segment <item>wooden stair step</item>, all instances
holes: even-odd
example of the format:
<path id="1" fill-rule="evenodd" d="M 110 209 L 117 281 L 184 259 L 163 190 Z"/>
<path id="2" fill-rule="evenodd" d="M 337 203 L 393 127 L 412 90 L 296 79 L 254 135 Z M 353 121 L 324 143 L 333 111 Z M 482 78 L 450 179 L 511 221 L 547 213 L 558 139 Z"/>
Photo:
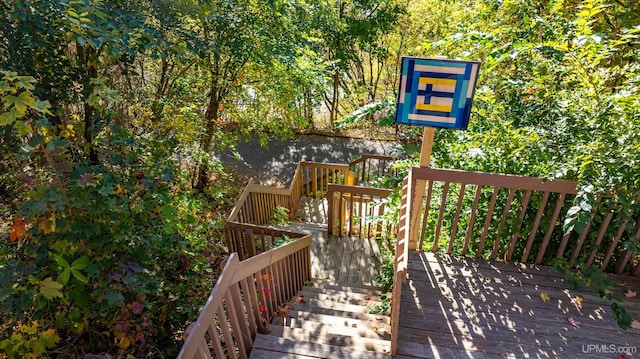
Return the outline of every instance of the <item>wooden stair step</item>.
<path id="1" fill-rule="evenodd" d="M 384 296 L 390 299 L 391 297 L 391 293 L 380 295 L 374 295 L 358 293 L 351 293 L 335 290 L 328 289 L 323 291 L 309 291 L 304 288 L 296 294 L 298 295 L 302 295 L 305 299 L 312 298 L 319 300 L 335 302 L 337 303 L 352 304 L 371 303 L 380 304 L 382 301 L 381 297 Z"/>
<path id="2" fill-rule="evenodd" d="M 367 315 L 361 314 L 362 318 L 341 316 L 340 313 L 333 312 L 334 315 L 326 313 L 320 313 L 312 311 L 304 311 L 292 310 L 288 312 L 290 317 L 286 318 L 287 322 L 291 319 L 308 320 L 326 324 L 348 326 L 354 328 L 364 327 L 365 328 L 370 328 L 373 330 L 383 330 L 390 331 L 389 317 L 373 315 Z"/>
<path id="3" fill-rule="evenodd" d="M 304 301 L 300 301 L 301 297 L 296 297 L 297 300 L 286 304 L 290 307 L 305 310 L 309 308 L 320 308 L 338 310 L 348 312 L 367 314 L 371 314 L 372 309 L 373 310 L 377 303 L 371 303 L 371 301 L 364 301 L 360 304 L 341 303 L 328 300 L 322 300 L 311 297 L 304 297 Z"/>
<path id="4" fill-rule="evenodd" d="M 313 284 L 313 286 L 320 286 L 318 287 L 327 286 L 336 286 L 340 287 L 344 286 L 352 288 L 371 289 L 380 291 L 381 289 L 380 287 L 372 285 L 367 283 L 361 282 L 345 282 L 341 281 L 339 282 L 324 278 L 313 278 L 305 283 L 309 284 Z"/>
<path id="5" fill-rule="evenodd" d="M 342 291 L 350 293 L 357 293 L 369 295 L 381 295 L 382 293 L 379 287 L 369 286 L 364 284 L 354 283 L 344 284 L 319 282 L 307 282 L 307 285 L 304 286 L 303 290 L 312 291 L 318 291 L 322 292 L 326 290 Z"/>
<path id="6" fill-rule="evenodd" d="M 386 324 L 390 324 L 390 317 L 382 314 L 372 314 L 368 313 L 354 312 L 343 310 L 310 306 L 302 304 L 288 303 L 287 306 L 291 309 L 287 311 L 292 318 L 302 318 L 309 314 L 318 314 L 342 318 L 355 319 L 375 323 Z"/>
<path id="7" fill-rule="evenodd" d="M 252 351 L 250 359 L 275 358 L 283 358 L 288 354 L 292 354 L 304 357 L 317 358 L 329 358 L 333 359 L 337 358 L 362 359 L 389 359 L 390 355 L 371 351 L 365 351 L 352 348 L 322 344 L 308 342 L 304 342 L 268 335 L 258 334 L 255 339 L 253 346 L 254 352 Z M 282 355 L 268 357 L 262 350 L 283 354 Z M 295 358 L 290 355 L 289 358 Z"/>
<path id="8" fill-rule="evenodd" d="M 337 334 L 342 335 L 357 336 L 365 338 L 384 340 L 390 340 L 390 332 L 385 330 L 388 326 L 376 326 L 369 323 L 353 320 L 351 320 L 347 323 L 325 323 L 313 321 L 290 318 L 286 318 L 286 324 L 282 317 L 275 317 L 272 321 L 273 325 L 282 327 L 297 328 L 318 333 Z"/>
<path id="9" fill-rule="evenodd" d="M 353 348 L 360 350 L 368 350 L 382 353 L 390 351 L 390 340 L 375 339 L 357 336 L 332 333 L 329 331 L 311 331 L 299 328 L 294 328 L 271 324 L 267 327 L 271 331 L 268 335 L 299 341 L 308 342 Z"/>

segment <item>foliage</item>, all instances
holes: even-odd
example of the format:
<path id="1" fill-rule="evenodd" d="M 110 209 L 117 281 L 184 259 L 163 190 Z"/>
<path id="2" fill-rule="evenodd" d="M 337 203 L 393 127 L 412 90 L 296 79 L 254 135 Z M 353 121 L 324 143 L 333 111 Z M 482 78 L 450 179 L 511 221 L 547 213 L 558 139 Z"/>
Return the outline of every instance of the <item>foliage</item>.
<path id="1" fill-rule="evenodd" d="M 597 294 L 601 297 L 613 301 L 610 306 L 615 320 L 620 328 L 624 330 L 630 328 L 632 319 L 626 311 L 622 304 L 622 297 L 613 294 L 614 286 L 604 272 L 598 266 L 594 265 L 588 267 L 584 264 L 580 264 L 575 268 L 570 267 L 566 260 L 558 258 L 554 260 L 553 266 L 559 271 L 565 274 L 564 279 L 565 283 L 572 285 L 577 288 L 583 286 L 594 289 Z"/>
<path id="2" fill-rule="evenodd" d="M 394 267 L 394 255 L 392 251 L 386 250 L 381 253 L 380 258 L 382 264 L 380 269 L 380 273 L 376 280 L 377 285 L 381 288 L 381 292 L 385 293 L 390 291 L 393 285 L 393 281 L 395 272 Z"/>
<path id="3" fill-rule="evenodd" d="M 273 225 L 277 225 L 282 226 L 289 224 L 290 220 L 290 210 L 287 208 L 282 206 L 278 206 L 274 208 L 273 209 L 272 217 L 269 224 Z"/>
<path id="4" fill-rule="evenodd" d="M 204 300 L 210 280 L 196 280 L 213 271 L 209 265 L 213 254 L 206 241 L 188 240 L 181 234 L 178 217 L 180 207 L 173 198 L 171 187 L 179 184 L 174 165 L 160 160 L 166 155 L 144 145 L 145 138 L 135 136 L 115 125 L 109 128 L 109 142 L 115 146 L 101 153 L 105 163 L 74 162 L 69 149 L 71 138 L 54 135 L 55 128 L 42 119 L 23 117 L 18 102 L 12 101 L 18 111 L 18 119 L 4 128 L 9 136 L 23 135 L 31 139 L 21 147 L 22 156 L 27 156 L 37 168 L 16 174 L 14 181 L 19 182 L 25 197 L 19 204 L 12 225 L 8 252 L 1 257 L 0 300 L 2 304 L 2 332 L 10 338 L 2 344 L 8 354 L 37 355 L 54 346 L 62 338 L 66 339 L 58 345 L 68 346 L 73 341 L 78 349 L 89 352 L 108 352 L 115 342 L 117 353 L 141 355 L 161 343 L 175 350 L 175 333 L 197 313 L 193 310 Z M 25 115 L 41 113 L 35 100 L 28 103 Z M 19 83 L 14 89 L 22 87 L 25 99 L 31 94 Z M 10 81 L 13 75 L 5 73 L 4 82 Z M 41 329 L 22 329 L 39 325 Z M 34 79 L 18 78 L 28 82 Z"/>
<path id="5" fill-rule="evenodd" d="M 380 304 L 376 304 L 370 311 L 370 314 L 388 314 L 391 308 L 391 301 L 388 296 L 383 295 L 381 296 L 380 297 Z"/>

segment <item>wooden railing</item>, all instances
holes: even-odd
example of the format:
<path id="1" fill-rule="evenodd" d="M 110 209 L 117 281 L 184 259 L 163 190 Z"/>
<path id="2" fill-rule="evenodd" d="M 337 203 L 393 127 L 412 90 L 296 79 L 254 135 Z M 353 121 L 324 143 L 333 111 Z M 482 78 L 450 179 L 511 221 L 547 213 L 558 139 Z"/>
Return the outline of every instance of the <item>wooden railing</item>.
<path id="1" fill-rule="evenodd" d="M 401 205 L 398 229 L 398 235 L 395 248 L 394 277 L 392 292 L 391 323 L 391 338 L 390 355 L 396 356 L 397 347 L 399 324 L 402 288 L 407 279 L 408 258 L 409 248 L 408 241 L 410 234 L 411 222 L 411 203 L 413 203 L 413 195 L 415 187 L 415 183 L 410 172 L 408 177 L 404 180 L 402 192 Z"/>
<path id="2" fill-rule="evenodd" d="M 239 260 L 243 260 L 264 252 L 269 250 L 281 243 L 287 242 L 292 238 L 302 238 L 304 234 L 286 231 L 264 226 L 253 225 L 251 224 L 227 221 L 225 225 L 226 237 L 229 252 L 238 254 Z"/>
<path id="3" fill-rule="evenodd" d="M 394 224 L 386 222 L 383 217 L 386 201 L 386 199 L 392 191 L 384 189 L 356 186 L 338 185 L 330 184 L 328 187 L 327 197 L 328 201 L 328 233 L 336 235 L 347 235 L 362 238 L 379 238 L 384 234 L 390 235 L 393 230 Z"/>
<path id="4" fill-rule="evenodd" d="M 365 154 L 361 156 L 358 160 L 352 161 L 349 165 L 350 170 L 356 174 L 357 179 L 359 184 L 368 184 L 382 176 L 391 175 L 397 175 L 399 170 L 392 168 L 392 164 L 396 161 L 396 158 L 391 156 Z"/>
<path id="5" fill-rule="evenodd" d="M 349 165 L 325 163 L 305 162 L 300 162 L 298 170 L 296 173 L 301 196 L 322 197 L 327 193 L 329 184 L 338 184 L 355 185 L 357 179 L 355 174 L 349 170 Z"/>
<path id="6" fill-rule="evenodd" d="M 259 185 L 254 183 L 252 178 L 245 188 L 228 218 L 227 221 L 254 224 L 259 225 L 268 224 L 273 217 L 274 208 L 279 207 L 283 207 L 290 210 L 295 207 L 292 201 L 291 189 L 277 188 Z"/>
<path id="7" fill-rule="evenodd" d="M 256 334 L 264 331 L 272 316 L 278 312 L 278 305 L 291 299 L 311 277 L 310 256 L 311 236 L 309 235 L 286 245 L 239 262 L 236 253 L 230 256 L 220 276 L 196 322 L 189 327 L 187 339 L 178 356 L 179 359 L 204 358 L 248 358 Z"/>
<path id="8" fill-rule="evenodd" d="M 549 264 L 555 258 L 564 258 L 573 266 L 579 259 L 589 265 L 596 263 L 604 270 L 619 273 L 640 270 L 638 266 L 627 268 L 631 255 L 619 245 L 625 238 L 636 237 L 640 234 L 640 227 L 630 229 L 627 217 L 613 211 L 605 199 L 599 207 L 593 209 L 590 220 L 581 234 L 563 232 L 562 224 L 577 192 L 577 182 L 562 180 L 544 181 L 538 178 L 425 168 L 412 168 L 413 178 L 427 181 L 427 192 L 423 202 L 424 213 L 420 222 L 411 224 L 420 226 L 417 248 L 423 248 L 425 240 L 432 251 L 443 251 L 450 254 L 469 255 L 493 260 L 498 259 L 508 262 L 517 261 Z"/>

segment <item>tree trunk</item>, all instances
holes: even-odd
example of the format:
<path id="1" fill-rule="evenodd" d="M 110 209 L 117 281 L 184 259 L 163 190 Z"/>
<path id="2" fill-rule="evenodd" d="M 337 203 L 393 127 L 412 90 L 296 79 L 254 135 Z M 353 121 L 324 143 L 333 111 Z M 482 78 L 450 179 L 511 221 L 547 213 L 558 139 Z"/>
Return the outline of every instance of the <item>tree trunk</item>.
<path id="1" fill-rule="evenodd" d="M 334 72 L 333 79 L 333 92 L 331 104 L 330 119 L 330 123 L 332 130 L 337 119 L 338 113 L 339 91 L 340 77 L 340 72 L 337 67 Z"/>
<path id="2" fill-rule="evenodd" d="M 200 141 L 200 148 L 203 153 L 211 154 L 213 139 L 217 125 L 216 119 L 217 121 L 221 98 L 220 90 L 214 86 L 211 86 L 210 93 L 209 102 L 204 115 L 204 122 L 205 130 Z M 192 180 L 192 185 L 195 181 L 194 187 L 200 191 L 204 190 L 209 181 L 209 170 L 207 160 L 201 159 L 199 163 L 194 177 Z"/>

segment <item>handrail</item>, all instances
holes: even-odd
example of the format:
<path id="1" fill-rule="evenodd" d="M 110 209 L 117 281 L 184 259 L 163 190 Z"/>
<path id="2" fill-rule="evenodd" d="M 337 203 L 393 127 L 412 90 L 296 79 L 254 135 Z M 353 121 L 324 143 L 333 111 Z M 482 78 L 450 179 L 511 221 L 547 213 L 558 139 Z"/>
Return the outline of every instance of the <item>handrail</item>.
<path id="1" fill-rule="evenodd" d="M 411 222 L 411 209 L 409 205 L 413 203 L 413 199 L 415 188 L 415 183 L 410 172 L 408 177 L 403 181 L 400 215 L 398 227 L 398 236 L 395 249 L 394 276 L 392 292 L 391 325 L 391 340 L 390 351 L 392 356 L 396 356 L 398 338 L 401 297 L 403 284 L 406 283 L 408 263 L 408 248 L 409 250 L 408 239 L 410 234 Z"/>
<path id="2" fill-rule="evenodd" d="M 308 235 L 295 241 L 240 262 L 236 253 L 231 254 L 221 274 L 196 322 L 192 324 L 188 330 L 186 341 L 177 357 L 178 359 L 211 358 L 211 350 L 217 358 L 248 358 L 256 335 L 264 330 L 272 315 L 277 312 L 279 303 L 285 302 L 294 296 L 311 277 L 310 249 L 312 236 Z"/>
<path id="3" fill-rule="evenodd" d="M 328 187 L 327 197 L 328 203 L 328 233 L 330 234 L 354 236 L 360 238 L 373 238 L 382 234 L 384 227 L 382 221 L 382 217 L 384 213 L 386 198 L 391 194 L 391 190 L 370 187 L 329 184 Z"/>
<path id="4" fill-rule="evenodd" d="M 227 221 L 225 224 L 226 239 L 229 252 L 236 252 L 241 261 L 266 251 L 272 249 L 278 240 L 286 241 L 285 237 L 296 238 L 302 238 L 304 234 L 263 226 L 254 225 L 246 223 Z"/>
<path id="5" fill-rule="evenodd" d="M 396 161 L 396 157 L 383 155 L 363 154 L 360 158 L 349 163 L 349 168 L 354 172 L 355 172 L 359 183 L 368 183 L 373 180 L 391 173 L 397 175 L 399 170 L 390 168 L 390 164 Z M 377 165 L 374 165 L 374 160 L 377 160 Z M 373 178 L 374 173 L 376 177 Z"/>

